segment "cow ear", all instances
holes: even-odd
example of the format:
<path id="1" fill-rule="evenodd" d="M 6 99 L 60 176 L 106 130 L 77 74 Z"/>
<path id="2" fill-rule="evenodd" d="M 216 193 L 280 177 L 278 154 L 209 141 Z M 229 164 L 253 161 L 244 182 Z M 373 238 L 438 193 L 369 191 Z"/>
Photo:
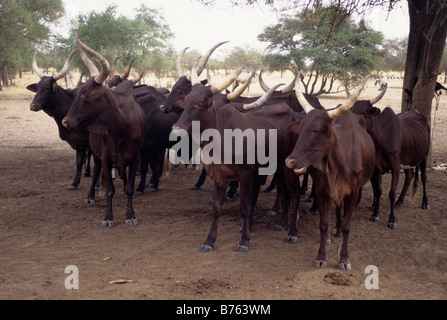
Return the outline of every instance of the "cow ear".
<path id="1" fill-rule="evenodd" d="M 37 92 L 37 83 L 34 83 L 29 85 L 25 88 L 28 90 L 35 93 Z"/>
<path id="2" fill-rule="evenodd" d="M 326 132 L 328 140 L 330 138 L 332 138 L 335 128 L 335 125 L 332 123 L 330 123 L 327 127 L 327 132 Z"/>
<path id="3" fill-rule="evenodd" d="M 296 121 L 293 122 L 288 124 L 286 128 L 287 128 L 287 130 L 293 133 L 298 134 L 299 132 L 299 126 L 300 122 Z"/>
<path id="4" fill-rule="evenodd" d="M 372 107 L 370 108 L 369 108 L 367 113 L 370 115 L 375 116 L 379 114 L 380 113 L 380 109 L 376 107 Z"/>

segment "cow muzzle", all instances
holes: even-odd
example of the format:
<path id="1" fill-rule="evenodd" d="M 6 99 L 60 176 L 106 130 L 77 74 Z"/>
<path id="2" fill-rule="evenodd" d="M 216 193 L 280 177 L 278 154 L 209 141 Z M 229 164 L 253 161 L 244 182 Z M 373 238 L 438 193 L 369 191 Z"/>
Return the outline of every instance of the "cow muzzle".
<path id="1" fill-rule="evenodd" d="M 30 110 L 33 111 L 40 111 L 41 109 L 41 105 L 36 103 L 31 103 L 30 106 Z"/>
<path id="2" fill-rule="evenodd" d="M 293 169 L 295 174 L 302 174 L 306 173 L 307 169 L 307 167 L 297 168 L 295 168 L 297 160 L 292 158 L 287 158 L 285 161 L 286 166 L 291 169 Z"/>
<path id="3" fill-rule="evenodd" d="M 74 120 L 70 118 L 66 117 L 64 117 L 62 121 L 62 125 L 68 129 L 75 129 L 77 126 L 77 122 Z"/>

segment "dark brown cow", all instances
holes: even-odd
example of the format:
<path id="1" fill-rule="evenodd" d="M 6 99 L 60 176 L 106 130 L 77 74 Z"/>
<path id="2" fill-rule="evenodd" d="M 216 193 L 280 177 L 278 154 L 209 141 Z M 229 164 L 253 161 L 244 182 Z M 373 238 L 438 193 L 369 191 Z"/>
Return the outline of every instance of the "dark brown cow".
<path id="1" fill-rule="evenodd" d="M 118 86 L 114 91 L 103 85 L 109 74 L 109 64 L 105 58 L 84 44 L 76 38 L 76 46 L 84 62 L 89 66 L 84 50 L 94 57 L 101 66 L 101 72 L 97 75 L 93 74 L 79 90 L 67 115 L 62 122 L 64 126 L 70 129 L 75 129 L 79 127 L 85 127 L 89 132 L 89 139 L 92 150 L 102 161 L 103 172 L 106 182 L 107 209 L 102 227 L 113 227 L 112 199 L 115 191 L 112 178 L 112 166 L 116 168 L 120 177 L 124 182 L 124 190 L 127 196 L 126 225 L 138 225 L 132 205 L 135 179 L 140 159 L 140 152 L 144 139 L 146 131 L 145 117 L 142 108 L 135 100 L 132 94 L 134 82 L 127 80 Z M 128 167 L 128 177 L 126 172 Z"/>
<path id="2" fill-rule="evenodd" d="M 234 151 L 231 163 L 225 163 L 224 152 L 224 142 L 225 130 L 240 130 L 244 132 L 248 129 L 264 129 L 267 136 L 264 141 L 269 141 L 269 129 L 273 129 L 277 133 L 276 146 L 277 172 L 281 172 L 281 176 L 278 180 L 284 183 L 283 175 L 289 170 L 284 170 L 284 159 L 293 146 L 293 134 L 286 129 L 287 124 L 293 122 L 295 118 L 292 110 L 284 103 L 261 108 L 245 113 L 238 111 L 238 103 L 226 103 L 219 105 L 214 96 L 231 84 L 233 80 L 221 87 L 205 86 L 199 83 L 194 77 L 192 81 L 193 85 L 191 92 L 184 100 L 185 110 L 172 129 L 183 129 L 190 133 L 193 121 L 199 121 L 201 134 L 206 129 L 216 129 L 221 138 L 221 163 L 213 162 L 205 165 L 207 173 L 214 182 L 213 221 L 207 238 L 200 249 L 203 253 L 209 251 L 214 247 L 217 235 L 217 227 L 220 215 L 226 186 L 232 181 L 240 181 L 240 210 L 243 223 L 241 240 L 236 251 L 243 252 L 248 249 L 254 209 L 261 184 L 265 183 L 266 175 L 258 175 L 258 169 L 263 165 L 257 160 L 253 163 L 248 162 L 247 140 L 243 140 L 243 163 L 235 164 Z M 296 238 L 296 214 L 299 198 L 297 192 L 292 198 L 292 206 L 294 210 L 292 221 L 288 239 Z M 272 146 L 266 145 L 265 155 L 273 151 Z M 295 176 L 291 182 L 296 184 L 297 180 Z M 296 186 L 291 190 L 298 190 Z M 258 141 L 256 136 L 256 146 Z"/>
<path id="3" fill-rule="evenodd" d="M 349 110 L 355 102 L 367 79 L 365 78 L 350 98 L 339 107 L 330 111 L 313 109 L 306 101 L 301 93 L 298 80 L 296 91 L 300 102 L 305 108 L 307 115 L 300 123 L 296 122 L 288 128 L 299 135 L 295 147 L 286 160 L 286 165 L 299 175 L 309 171 L 316 185 L 316 197 L 318 209 L 320 216 L 320 247 L 314 266 L 323 268 L 327 266 L 325 242 L 330 241 L 329 219 L 333 202 L 337 207 L 337 233 L 343 232 L 343 242 L 340 257 L 340 269 L 351 269 L 351 264 L 348 253 L 348 242 L 351 220 L 359 193 L 359 189 L 371 178 L 375 164 L 375 153 L 374 144 L 365 127 L 365 121 L 360 115 L 354 114 Z M 341 208 L 344 204 L 344 217 L 341 223 Z"/>
<path id="4" fill-rule="evenodd" d="M 39 82 L 27 86 L 27 89 L 36 93 L 33 100 L 30 105 L 30 110 L 36 112 L 42 110 L 47 114 L 54 119 L 58 127 L 59 135 L 60 139 L 66 141 L 76 152 L 76 173 L 73 182 L 69 185 L 68 189 L 73 190 L 77 188 L 80 182 L 82 169 L 85 162 L 86 154 L 89 150 L 88 132 L 84 130 L 69 130 L 62 125 L 62 120 L 66 115 L 74 99 L 74 94 L 79 89 L 67 90 L 58 85 L 57 81 L 62 78 L 68 73 L 69 65 L 73 54 L 76 50 L 73 50 L 68 57 L 64 66 L 58 74 L 54 76 L 45 76 L 42 71 L 38 68 L 34 54 L 32 63 L 33 69 L 40 78 Z M 98 173 L 95 169 L 92 182 L 87 199 L 91 199 L 95 186 Z M 86 169 L 86 176 L 88 176 L 90 170 Z M 94 158 L 96 164 L 100 159 Z"/>
<path id="5" fill-rule="evenodd" d="M 382 111 L 374 106 L 369 101 L 365 101 L 361 104 L 353 105 L 352 112 L 360 114 L 365 118 L 368 132 L 375 143 L 377 164 L 376 169 L 371 181 L 373 186 L 374 195 L 373 208 L 373 213 L 370 220 L 374 222 L 379 221 L 380 211 L 380 199 L 382 192 L 382 175 L 391 170 L 392 177 L 389 195 L 390 205 L 390 212 L 388 224 L 389 228 L 393 229 L 397 228 L 397 221 L 394 209 L 402 204 L 414 174 L 413 168 L 405 168 L 405 181 L 399 198 L 396 202 L 396 189 L 398 184 L 401 165 L 414 167 L 421 170 L 421 178 L 423 186 L 422 209 L 429 209 L 428 200 L 426 193 L 426 168 L 430 142 L 430 128 L 426 117 L 416 111 L 410 111 L 396 115 L 394 111 L 388 107 Z M 414 184 L 417 187 L 417 175 Z"/>

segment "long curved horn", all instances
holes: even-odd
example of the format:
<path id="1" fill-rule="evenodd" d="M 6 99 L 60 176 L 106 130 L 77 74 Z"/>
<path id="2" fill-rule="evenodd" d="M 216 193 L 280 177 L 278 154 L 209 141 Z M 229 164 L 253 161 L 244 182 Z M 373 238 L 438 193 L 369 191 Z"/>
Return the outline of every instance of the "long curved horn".
<path id="1" fill-rule="evenodd" d="M 67 89 L 72 89 L 74 88 L 71 78 L 69 74 L 69 70 L 68 68 L 66 75 L 65 73 L 65 78 L 67 86 Z"/>
<path id="2" fill-rule="evenodd" d="M 63 67 L 59 72 L 57 75 L 53 76 L 53 79 L 56 81 L 64 77 L 68 72 L 70 65 L 71 60 L 73 55 L 76 50 L 72 50 L 74 51 L 71 51 L 65 62 L 64 66 Z"/>
<path id="3" fill-rule="evenodd" d="M 82 47 L 78 42 L 78 38 L 76 38 L 76 46 L 80 55 L 81 58 L 84 63 L 89 71 L 90 75 L 91 76 L 95 76 L 99 74 L 99 72 L 97 68 L 93 63 L 87 56 L 85 53 L 84 49 Z"/>
<path id="4" fill-rule="evenodd" d="M 237 78 L 243 70 L 248 64 L 249 63 L 246 63 L 240 67 L 233 75 L 233 76 L 224 81 L 223 83 L 218 86 L 216 86 L 212 85 L 211 88 L 212 92 L 215 93 L 222 92 L 220 91 L 224 90 L 230 86 Z"/>
<path id="5" fill-rule="evenodd" d="M 136 84 L 142 79 L 145 69 L 143 67 L 142 69 L 138 75 L 138 77 L 133 79 L 132 80 L 133 83 Z"/>
<path id="6" fill-rule="evenodd" d="M 194 85 L 199 83 L 199 80 L 197 70 L 198 63 L 201 58 L 202 57 L 198 57 L 194 62 L 192 66 L 191 71 L 190 77 L 191 85 Z"/>
<path id="7" fill-rule="evenodd" d="M 295 88 L 295 83 L 297 76 L 296 74 L 295 76 L 291 83 L 281 90 L 281 92 L 285 93 L 290 92 Z"/>
<path id="8" fill-rule="evenodd" d="M 185 47 L 179 55 L 176 62 L 177 70 L 179 78 L 186 75 L 186 73 L 185 73 L 182 65 L 183 63 L 183 58 L 185 54 L 185 53 L 189 48 L 190 47 Z"/>
<path id="9" fill-rule="evenodd" d="M 370 103 L 373 105 L 382 99 L 386 92 L 388 84 L 386 83 L 385 83 L 382 89 L 382 92 L 376 97 L 372 99 L 370 99 Z"/>
<path id="10" fill-rule="evenodd" d="M 35 73 L 41 78 L 45 76 L 43 72 L 38 68 L 36 61 L 36 53 L 34 53 L 32 61 L 32 67 Z"/>
<path id="11" fill-rule="evenodd" d="M 249 86 L 252 79 L 255 76 L 255 72 L 253 72 L 244 85 L 241 86 L 236 88 L 236 90 L 226 95 L 228 100 L 233 100 L 239 97 L 246 89 Z"/>
<path id="12" fill-rule="evenodd" d="M 263 80 L 262 75 L 263 70 L 262 69 L 259 75 L 259 83 L 262 89 L 266 92 L 271 89 L 270 88 L 270 86 L 269 88 Z"/>
<path id="13" fill-rule="evenodd" d="M 264 95 L 254 102 L 250 104 L 245 104 L 243 107 L 244 110 L 249 110 L 262 106 L 270 97 L 276 89 L 280 86 L 284 85 L 286 84 L 282 83 L 276 85 L 263 94 Z"/>
<path id="14" fill-rule="evenodd" d="M 115 73 L 116 73 L 116 69 L 117 61 L 121 56 L 116 57 L 112 62 L 111 67 L 110 79 L 111 78 L 113 78 Z"/>
<path id="15" fill-rule="evenodd" d="M 83 43 L 82 42 L 79 38 L 76 39 L 77 45 L 79 44 L 80 46 L 92 56 L 93 56 L 96 61 L 100 64 L 101 70 L 99 74 L 95 76 L 95 80 L 98 84 L 102 84 L 107 78 L 109 74 L 110 70 L 110 66 L 107 60 L 101 55 Z"/>
<path id="16" fill-rule="evenodd" d="M 307 100 L 304 96 L 302 92 L 300 81 L 301 75 L 301 71 L 300 71 L 297 76 L 295 80 L 295 93 L 297 97 L 298 101 L 305 112 L 307 113 L 313 110 L 314 109 Z"/>
<path id="17" fill-rule="evenodd" d="M 202 73 L 210 57 L 215 50 L 216 49 L 223 44 L 230 42 L 228 41 L 223 41 L 225 42 L 221 42 L 215 45 L 206 52 L 206 53 L 200 61 L 197 68 L 197 73 L 199 77 L 201 73 Z"/>
<path id="18" fill-rule="evenodd" d="M 128 75 L 129 76 L 131 69 L 131 67 L 133 63 L 136 58 L 135 56 L 129 63 L 127 68 L 125 72 L 121 74 L 120 75 L 120 79 L 123 80 L 127 79 Z"/>
<path id="19" fill-rule="evenodd" d="M 349 110 L 354 104 L 357 100 L 363 88 L 367 81 L 370 77 L 370 74 L 362 79 L 361 83 L 357 86 L 356 90 L 352 93 L 348 100 L 343 103 L 342 105 L 335 109 L 328 111 L 328 116 L 332 119 L 339 117 Z"/>

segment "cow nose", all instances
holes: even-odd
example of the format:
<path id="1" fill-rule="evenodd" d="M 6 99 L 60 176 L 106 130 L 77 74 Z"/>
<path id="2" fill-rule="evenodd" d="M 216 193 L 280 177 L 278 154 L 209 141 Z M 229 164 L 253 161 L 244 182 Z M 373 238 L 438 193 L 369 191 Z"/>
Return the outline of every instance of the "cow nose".
<path id="1" fill-rule="evenodd" d="M 295 165 L 296 161 L 295 159 L 287 158 L 285 161 L 286 166 L 291 169 L 293 169 L 294 165 Z"/>
<path id="2" fill-rule="evenodd" d="M 62 121 L 62 125 L 67 128 L 69 128 L 69 121 L 65 116 Z"/>
<path id="3" fill-rule="evenodd" d="M 165 112 L 166 108 L 165 105 L 160 105 L 159 107 L 162 112 Z"/>
<path id="4" fill-rule="evenodd" d="M 30 106 L 30 110 L 33 111 L 39 111 L 41 109 L 39 105 L 35 103 L 31 103 Z"/>

